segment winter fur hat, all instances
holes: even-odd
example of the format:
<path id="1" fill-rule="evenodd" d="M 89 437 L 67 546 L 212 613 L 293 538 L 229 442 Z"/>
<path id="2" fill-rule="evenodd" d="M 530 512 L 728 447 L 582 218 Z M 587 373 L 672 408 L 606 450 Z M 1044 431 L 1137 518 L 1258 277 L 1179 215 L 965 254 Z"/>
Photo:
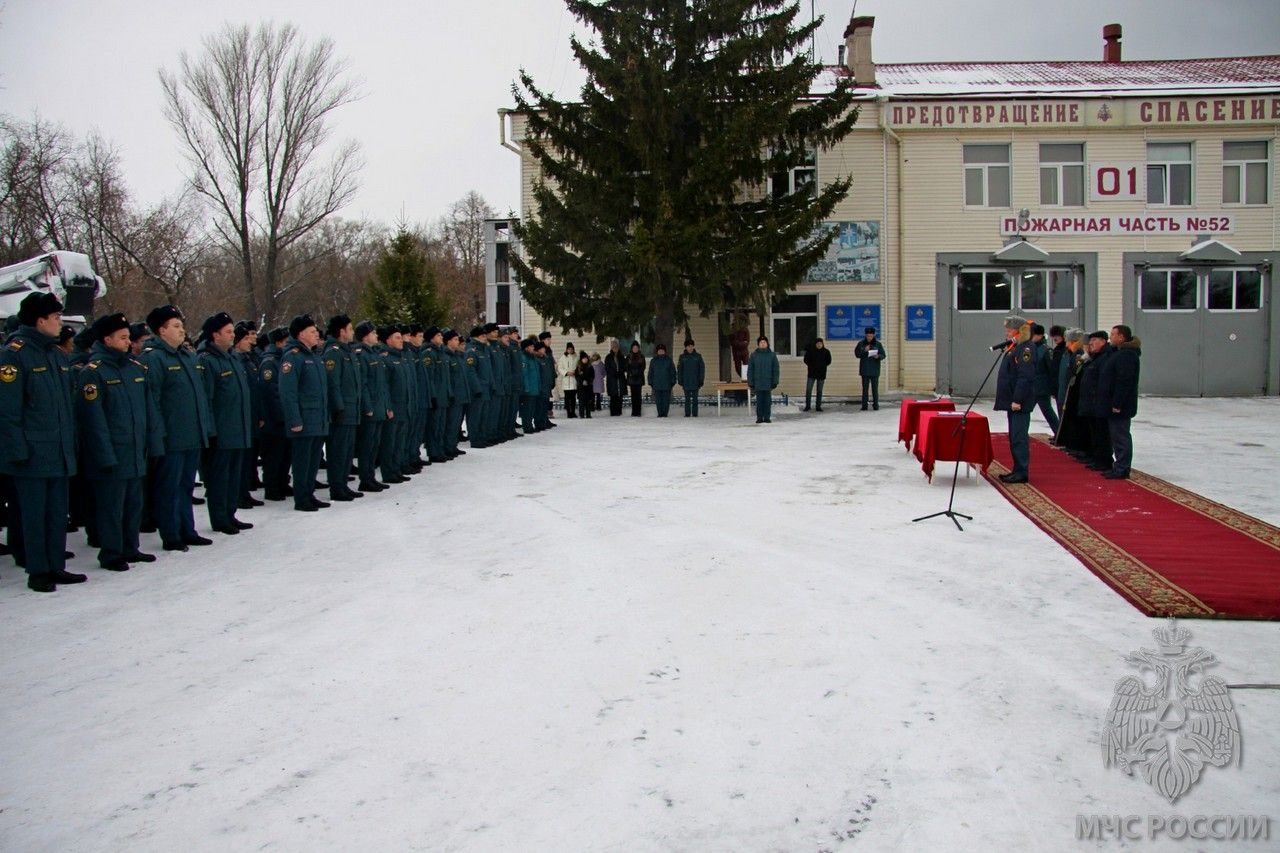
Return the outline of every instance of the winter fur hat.
<path id="1" fill-rule="evenodd" d="M 442 330 L 442 341 L 446 344 L 450 341 L 459 337 L 458 333 L 452 329 L 447 328 Z"/>
<path id="2" fill-rule="evenodd" d="M 354 332 L 357 340 L 362 340 L 372 332 L 376 332 L 376 326 L 371 320 L 365 320 L 356 325 Z"/>
<path id="3" fill-rule="evenodd" d="M 130 329 L 130 323 L 123 313 L 115 313 L 97 319 L 91 326 L 92 335 L 97 341 L 122 329 Z"/>
<path id="4" fill-rule="evenodd" d="M 1004 321 L 1004 327 L 1006 330 L 1019 331 L 1031 321 L 1018 315 L 1008 315 Z"/>
<path id="5" fill-rule="evenodd" d="M 93 331 L 92 327 L 87 327 L 77 333 L 73 333 L 73 338 L 75 349 L 81 352 L 87 352 L 97 338 Z M 63 332 L 68 331 L 69 327 L 64 327 Z"/>
<path id="6" fill-rule="evenodd" d="M 268 334 L 269 341 L 273 344 L 279 344 L 288 339 L 288 330 L 282 327 L 274 327 Z"/>
<path id="7" fill-rule="evenodd" d="M 289 328 L 290 336 L 296 339 L 300 333 L 310 327 L 317 325 L 309 315 L 303 314 L 294 317 L 290 323 Z"/>
<path id="8" fill-rule="evenodd" d="M 349 316 L 344 314 L 338 314 L 330 317 L 327 324 L 326 333 L 327 336 L 336 338 L 342 330 L 352 322 Z"/>
<path id="9" fill-rule="evenodd" d="M 238 343 L 243 339 L 251 332 L 257 332 L 256 324 L 251 321 L 241 321 L 235 324 L 234 333 L 234 342 Z"/>
<path id="10" fill-rule="evenodd" d="M 1085 332 L 1081 329 L 1077 328 L 1068 328 L 1063 335 L 1066 342 L 1078 342 L 1083 340 L 1085 336 Z"/>
<path id="11" fill-rule="evenodd" d="M 136 322 L 130 325 L 130 338 L 131 342 L 136 342 L 150 336 L 151 332 L 146 323 L 140 322 Z"/>
<path id="12" fill-rule="evenodd" d="M 28 295 L 21 301 L 18 313 L 20 324 L 27 326 L 34 326 L 37 320 L 63 310 L 63 305 L 52 293 L 42 292 L 36 292 Z"/>
<path id="13" fill-rule="evenodd" d="M 153 334 L 158 334 L 160 328 L 173 319 L 184 319 L 182 313 L 175 306 L 169 305 L 163 305 L 155 308 L 148 314 L 146 322 Z"/>
<path id="14" fill-rule="evenodd" d="M 233 325 L 233 318 L 226 312 L 219 312 L 206 319 L 202 325 L 202 336 L 206 338 L 229 325 Z"/>

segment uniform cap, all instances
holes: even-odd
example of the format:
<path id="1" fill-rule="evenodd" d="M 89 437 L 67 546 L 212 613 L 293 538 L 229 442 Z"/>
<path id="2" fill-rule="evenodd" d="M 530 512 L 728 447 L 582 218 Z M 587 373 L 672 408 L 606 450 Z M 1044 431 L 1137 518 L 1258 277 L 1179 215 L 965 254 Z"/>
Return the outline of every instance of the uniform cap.
<path id="1" fill-rule="evenodd" d="M 18 313 L 20 324 L 28 326 L 34 326 L 37 320 L 63 310 L 63 305 L 52 293 L 44 292 L 36 292 L 28 295 L 21 301 Z"/>
<path id="2" fill-rule="evenodd" d="M 209 337 L 214 333 L 234 323 L 233 318 L 226 312 L 219 312 L 206 319 L 202 325 L 202 333 L 203 337 Z"/>
<path id="3" fill-rule="evenodd" d="M 362 340 L 371 332 L 375 332 L 376 328 L 373 322 L 366 320 L 360 322 L 355 328 L 355 334 L 358 339 Z"/>
<path id="4" fill-rule="evenodd" d="M 155 308 L 148 314 L 146 322 L 148 326 L 154 334 L 158 334 L 160 328 L 166 323 L 173 319 L 184 319 L 180 310 L 174 306 L 170 305 L 163 305 Z"/>
<path id="5" fill-rule="evenodd" d="M 290 336 L 296 339 L 301 332 L 316 325 L 314 321 L 309 315 L 303 314 L 294 317 L 290 323 L 289 328 L 289 332 Z"/>

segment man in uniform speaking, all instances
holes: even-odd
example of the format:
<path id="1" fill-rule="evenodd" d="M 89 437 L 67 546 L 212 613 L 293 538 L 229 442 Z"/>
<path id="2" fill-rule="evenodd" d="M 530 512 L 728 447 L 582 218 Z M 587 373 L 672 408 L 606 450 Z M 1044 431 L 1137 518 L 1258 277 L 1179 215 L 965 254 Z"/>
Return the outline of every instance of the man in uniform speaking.
<path id="1" fill-rule="evenodd" d="M 1035 405 L 1035 347 L 1030 341 L 1031 322 L 1019 316 L 1013 315 L 1006 318 L 1004 322 L 1007 344 L 997 377 L 995 410 L 1007 412 L 1009 442 L 1014 468 L 1008 473 L 999 476 L 1006 484 L 1027 483 L 1029 476 L 1029 425 L 1031 412 Z"/>

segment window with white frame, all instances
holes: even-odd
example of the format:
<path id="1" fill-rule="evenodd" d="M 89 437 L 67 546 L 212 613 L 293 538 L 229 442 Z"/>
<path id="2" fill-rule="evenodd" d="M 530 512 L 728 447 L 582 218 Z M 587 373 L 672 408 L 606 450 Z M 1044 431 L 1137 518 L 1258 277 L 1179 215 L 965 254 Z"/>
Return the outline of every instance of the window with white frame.
<path id="1" fill-rule="evenodd" d="M 1026 270 L 1021 275 L 1019 286 L 1019 310 L 1060 311 L 1074 310 L 1076 306 L 1076 274 L 1069 269 L 1049 269 L 1047 270 Z"/>
<path id="2" fill-rule="evenodd" d="M 801 357 L 806 348 L 810 347 L 818 336 L 818 295 L 793 294 L 773 305 L 771 312 L 772 348 L 779 357 Z"/>
<path id="3" fill-rule="evenodd" d="M 816 178 L 816 151 L 813 147 L 806 145 L 802 162 L 798 165 L 779 171 L 770 174 L 768 190 L 772 198 L 779 198 L 802 191 L 812 191 L 812 186 Z"/>
<path id="4" fill-rule="evenodd" d="M 1257 269 L 1214 269 L 1208 275 L 1208 308 L 1212 311 L 1256 311 L 1262 307 L 1262 275 Z"/>
<path id="5" fill-rule="evenodd" d="M 1043 143 L 1039 145 L 1040 161 L 1040 202 L 1046 206 L 1083 206 L 1085 182 L 1084 145 L 1080 143 Z"/>
<path id="6" fill-rule="evenodd" d="M 1192 204 L 1192 143 L 1147 143 L 1147 202 L 1154 205 L 1187 206 Z"/>
<path id="7" fill-rule="evenodd" d="M 1010 146 L 1006 144 L 965 144 L 963 149 L 965 205 L 973 207 L 995 207 L 1006 208 L 1010 206 L 1011 173 L 1010 168 Z"/>
<path id="8" fill-rule="evenodd" d="M 955 280 L 956 289 L 955 304 L 958 311 L 967 312 L 1002 311 L 1006 312 L 1012 309 L 1012 289 L 1010 275 L 1005 270 L 962 270 Z"/>
<path id="9" fill-rule="evenodd" d="M 1184 311 L 1195 310 L 1198 306 L 1198 295 L 1197 278 L 1195 272 L 1189 269 L 1142 270 L 1139 283 L 1140 291 L 1140 308 L 1146 311 Z"/>
<path id="10" fill-rule="evenodd" d="M 1225 141 L 1223 145 L 1223 204 L 1236 204 L 1263 205 L 1268 202 L 1269 164 L 1267 141 Z"/>

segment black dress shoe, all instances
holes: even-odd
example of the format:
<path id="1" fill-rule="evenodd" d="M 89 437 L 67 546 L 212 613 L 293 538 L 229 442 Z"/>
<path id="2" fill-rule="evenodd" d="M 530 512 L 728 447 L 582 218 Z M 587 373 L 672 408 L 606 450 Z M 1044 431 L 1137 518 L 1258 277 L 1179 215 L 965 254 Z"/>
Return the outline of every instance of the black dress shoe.
<path id="1" fill-rule="evenodd" d="M 803 407 L 802 411 L 806 412 L 810 411 L 810 407 L 806 405 L 807 406 Z"/>
<path id="2" fill-rule="evenodd" d="M 32 574 L 28 576 L 28 588 L 33 591 L 40 592 L 52 592 L 56 591 L 56 582 L 51 574 L 44 573 L 40 574 Z"/>
<path id="3" fill-rule="evenodd" d="M 239 508 L 246 509 L 263 506 L 264 502 L 251 497 L 250 497 L 239 503 Z"/>
<path id="4" fill-rule="evenodd" d="M 360 482 L 358 486 L 359 490 L 364 493 L 374 493 L 384 491 L 387 487 L 380 483 L 374 482 Z"/>
<path id="5" fill-rule="evenodd" d="M 162 546 L 163 550 L 168 551 L 186 552 L 190 549 L 187 544 L 183 542 L 177 542 L 175 543 L 163 543 Z"/>
<path id="6" fill-rule="evenodd" d="M 312 501 L 312 505 L 319 509 L 329 508 L 331 505 L 331 503 L 316 499 Z"/>
<path id="7" fill-rule="evenodd" d="M 284 488 L 282 493 L 287 497 L 294 497 L 294 491 L 292 486 L 286 485 Z"/>
<path id="8" fill-rule="evenodd" d="M 157 558 L 151 554 L 138 551 L 127 555 L 126 556 L 126 560 L 130 562 L 139 563 L 150 563 L 155 562 Z"/>
<path id="9" fill-rule="evenodd" d="M 58 584 L 77 584 L 87 581 L 87 576 L 83 574 L 75 573 L 64 570 L 58 570 L 50 573 L 51 579 Z"/>
<path id="10" fill-rule="evenodd" d="M 100 564 L 100 567 L 110 571 L 121 572 L 130 570 L 130 566 L 125 558 L 118 558 Z"/>
<path id="11" fill-rule="evenodd" d="M 361 492 L 349 489 L 346 493 L 347 497 L 351 499 L 359 499 L 364 497 L 365 495 Z"/>
<path id="12" fill-rule="evenodd" d="M 453 455 L 458 456 L 462 456 L 467 454 L 467 451 L 459 449 L 455 450 Z M 555 424 L 550 425 L 555 427 Z"/>
<path id="13" fill-rule="evenodd" d="M 817 406 L 816 409 L 817 412 L 822 412 L 823 410 L 821 406 Z"/>
<path id="14" fill-rule="evenodd" d="M 254 525 L 252 523 L 241 521 L 237 519 L 232 519 L 232 524 L 241 530 L 247 530 L 252 529 Z"/>
<path id="15" fill-rule="evenodd" d="M 1028 482 L 1028 477 L 1024 475 L 1009 473 L 1008 474 L 1000 475 L 999 479 L 1006 484 L 1016 484 Z"/>
<path id="16" fill-rule="evenodd" d="M 1086 466 L 1091 470 L 1103 473 L 1107 472 L 1111 470 L 1111 466 L 1102 464 L 1092 463 Z"/>
<path id="17" fill-rule="evenodd" d="M 333 495 L 330 496 L 330 501 L 335 502 L 350 502 L 354 500 L 354 498 L 344 493 L 345 494 Z"/>
<path id="18" fill-rule="evenodd" d="M 315 512 L 319 510 L 319 508 L 313 504 L 306 504 L 302 505 L 295 505 L 294 510 L 304 512 Z"/>
<path id="19" fill-rule="evenodd" d="M 182 539 L 184 543 L 190 546 L 205 546 L 213 544 L 212 540 L 198 535 Z"/>
<path id="20" fill-rule="evenodd" d="M 64 559 L 72 559 L 75 557 L 75 553 L 69 550 L 64 550 Z"/>
<path id="21" fill-rule="evenodd" d="M 1122 471 L 1110 470 L 1103 474 L 1103 478 L 1116 480 L 1123 479 L 1125 480 L 1130 479 L 1130 473 L 1127 471 Z"/>
<path id="22" fill-rule="evenodd" d="M 266 501 L 278 502 L 286 500 L 287 496 L 284 492 L 269 491 L 264 493 L 264 497 Z"/>
<path id="23" fill-rule="evenodd" d="M 206 501 L 203 497 L 192 497 L 192 504 L 196 506 L 205 505 Z"/>
<path id="24" fill-rule="evenodd" d="M 232 524 L 227 526 L 213 526 L 213 531 L 227 535 L 237 535 L 240 533 L 240 529 Z"/>

